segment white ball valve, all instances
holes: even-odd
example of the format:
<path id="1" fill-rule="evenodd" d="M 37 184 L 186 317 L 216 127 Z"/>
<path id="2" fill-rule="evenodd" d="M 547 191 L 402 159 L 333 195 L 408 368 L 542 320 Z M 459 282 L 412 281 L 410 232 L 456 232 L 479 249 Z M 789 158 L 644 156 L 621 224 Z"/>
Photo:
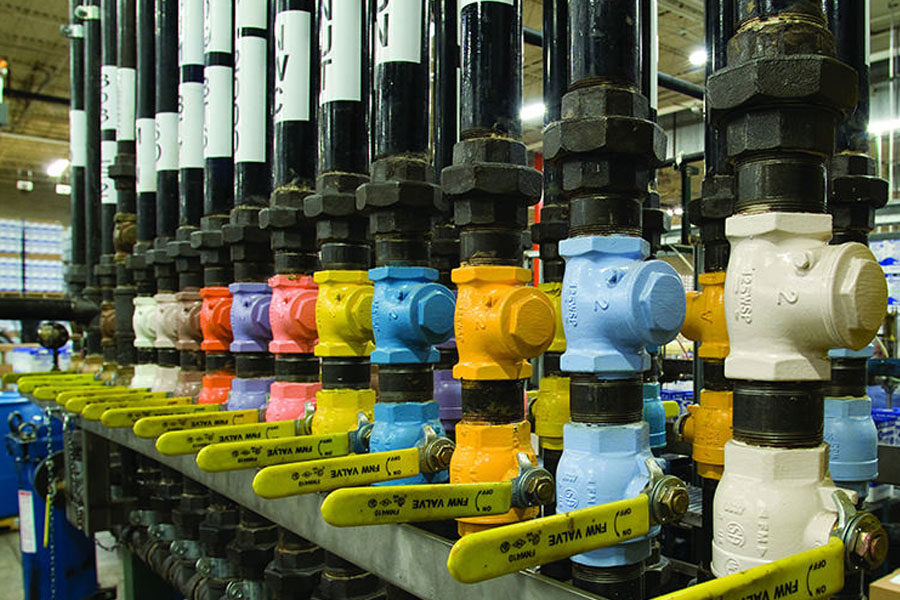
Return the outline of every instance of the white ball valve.
<path id="1" fill-rule="evenodd" d="M 177 301 L 175 293 L 157 293 L 154 297 L 157 309 L 156 334 L 155 347 L 165 349 L 175 349 L 178 338 L 178 320 L 180 311 L 180 307 Z"/>
<path id="2" fill-rule="evenodd" d="M 832 234 L 831 215 L 800 213 L 764 213 L 731 217 L 726 222 L 726 233 L 732 247 L 726 277 L 725 306 L 730 352 L 725 364 L 725 376 L 734 379 L 773 381 L 827 380 L 830 376 L 829 349 L 840 347 L 860 349 L 871 341 L 883 320 L 887 304 L 887 285 L 881 268 L 866 246 L 856 243 L 827 246 Z"/>
<path id="3" fill-rule="evenodd" d="M 133 301 L 134 309 L 132 323 L 135 334 L 134 346 L 137 348 L 153 348 L 155 343 L 156 335 L 156 328 L 157 310 L 155 298 L 149 297 L 135 297 Z"/>

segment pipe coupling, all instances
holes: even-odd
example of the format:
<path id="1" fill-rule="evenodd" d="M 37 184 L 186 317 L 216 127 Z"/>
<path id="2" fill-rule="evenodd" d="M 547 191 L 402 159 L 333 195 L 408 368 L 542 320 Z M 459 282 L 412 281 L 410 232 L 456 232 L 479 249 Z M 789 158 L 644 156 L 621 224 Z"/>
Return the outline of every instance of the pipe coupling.
<path id="1" fill-rule="evenodd" d="M 545 352 L 554 339 L 555 317 L 551 300 L 541 290 L 526 286 L 532 275 L 530 271 L 523 268 L 507 266 L 465 266 L 452 271 L 452 280 L 458 287 L 455 316 L 455 331 L 459 360 L 453 371 L 454 377 L 471 380 L 510 380 L 530 377 L 533 369 L 527 360 Z"/>
<path id="2" fill-rule="evenodd" d="M 643 261 L 649 254 L 649 244 L 640 237 L 614 235 L 570 238 L 560 242 L 560 253 L 566 260 L 562 299 L 563 313 L 567 349 L 560 359 L 563 371 L 599 374 L 607 378 L 632 377 L 650 368 L 650 360 L 645 346 L 664 345 L 676 337 L 684 320 L 686 301 L 682 282 L 674 268 L 660 260 Z"/>
<path id="3" fill-rule="evenodd" d="M 842 347 L 858 350 L 870 342 L 881 325 L 887 306 L 887 286 L 883 271 L 867 247 L 858 243 L 828 245 L 832 232 L 832 216 L 804 213 L 765 213 L 730 217 L 726 222 L 726 233 L 731 244 L 731 255 L 726 275 L 725 304 L 730 351 L 725 363 L 725 376 L 732 379 L 775 381 L 825 380 L 830 379 L 830 363 L 825 353 L 831 348 Z"/>
<path id="4" fill-rule="evenodd" d="M 272 328 L 272 340 L 269 344 L 269 352 L 277 354 L 312 354 L 318 337 L 316 325 L 316 307 L 318 288 L 312 277 L 305 275 L 275 275 L 269 279 L 269 285 L 272 290 L 272 299 L 269 309 L 269 318 Z"/>

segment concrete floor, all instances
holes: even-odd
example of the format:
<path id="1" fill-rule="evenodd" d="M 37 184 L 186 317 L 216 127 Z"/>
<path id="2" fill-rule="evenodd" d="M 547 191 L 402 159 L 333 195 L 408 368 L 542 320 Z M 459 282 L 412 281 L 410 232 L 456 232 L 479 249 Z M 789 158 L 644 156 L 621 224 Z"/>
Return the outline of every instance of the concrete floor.
<path id="1" fill-rule="evenodd" d="M 3 582 L 0 586 L 0 600 L 24 600 L 24 593 L 21 569 L 21 560 L 19 536 L 17 531 L 3 530 L 0 533 L 0 576 Z M 124 598 L 122 591 L 122 565 L 116 550 L 111 551 L 105 550 L 95 545 L 96 549 L 98 580 L 101 587 L 117 587 L 117 598 Z M 97 541 L 107 548 L 112 548 L 115 541 L 110 534 L 104 532 L 97 535 Z"/>

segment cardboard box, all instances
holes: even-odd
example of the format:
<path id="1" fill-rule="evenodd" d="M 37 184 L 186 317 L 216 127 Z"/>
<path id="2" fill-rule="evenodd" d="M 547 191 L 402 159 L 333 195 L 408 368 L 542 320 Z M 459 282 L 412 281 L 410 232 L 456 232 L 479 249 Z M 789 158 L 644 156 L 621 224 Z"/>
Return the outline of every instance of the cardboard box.
<path id="1" fill-rule="evenodd" d="M 900 600 L 900 568 L 892 573 L 875 581 L 870 584 L 869 593 L 869 600 Z"/>

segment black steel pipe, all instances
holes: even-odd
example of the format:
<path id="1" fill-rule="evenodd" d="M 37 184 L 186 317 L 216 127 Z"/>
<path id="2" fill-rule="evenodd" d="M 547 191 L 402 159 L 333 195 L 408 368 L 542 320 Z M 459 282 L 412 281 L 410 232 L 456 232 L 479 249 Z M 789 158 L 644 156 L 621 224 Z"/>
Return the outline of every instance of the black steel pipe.
<path id="1" fill-rule="evenodd" d="M 74 321 L 81 324 L 89 324 L 99 313 L 98 303 L 82 298 L 65 299 L 35 298 L 20 296 L 22 297 L 0 297 L 0 319 L 9 320 L 41 320 Z"/>
<path id="2" fill-rule="evenodd" d="M 100 5 L 99 0 L 87 0 L 85 7 L 89 13 L 84 21 L 85 44 L 84 63 L 84 82 L 86 125 L 86 156 L 85 189 L 85 234 L 87 281 L 87 288 L 97 288 L 97 283 L 94 268 L 99 262 L 102 249 L 101 233 L 102 229 L 100 204 L 101 196 L 100 106 L 101 51 L 102 45 L 99 12 Z"/>
<path id="3" fill-rule="evenodd" d="M 179 197 L 178 226 L 198 227 L 203 214 L 204 182 L 203 131 L 204 93 L 203 0 L 183 0 L 178 18 L 180 23 L 179 42 L 179 72 L 178 95 L 179 104 L 178 137 L 178 177 Z"/>
<path id="4" fill-rule="evenodd" d="M 868 153 L 868 124 L 870 111 L 868 38 L 869 32 L 867 0 L 858 1 L 836 0 L 822 0 L 830 30 L 834 34 L 837 58 L 848 64 L 856 70 L 858 79 L 858 104 L 848 119 L 838 124 L 835 144 L 837 153 L 846 150 L 864 153 Z"/>
<path id="5" fill-rule="evenodd" d="M 703 100 L 705 95 L 704 87 L 662 72 L 657 72 L 657 80 L 659 86 L 699 100 Z"/>
<path id="6" fill-rule="evenodd" d="M 434 39 L 434 99 L 433 122 L 434 165 L 438 180 L 442 169 L 452 163 L 452 148 L 458 139 L 457 122 L 457 76 L 459 64 L 459 51 L 457 41 L 457 0 L 436 0 L 432 3 L 435 34 Z"/>
<path id="7" fill-rule="evenodd" d="M 275 0 L 275 77 L 273 118 L 274 122 L 273 187 L 277 188 L 287 185 L 299 185 L 310 188 L 314 185 L 316 162 L 316 124 L 315 113 L 318 106 L 317 97 L 314 91 L 318 89 L 319 71 L 317 39 L 317 12 L 314 0 Z"/>
<path id="8" fill-rule="evenodd" d="M 522 90 L 521 0 L 513 0 L 508 4 L 504 2 L 471 2 L 461 7 L 459 20 L 461 45 L 460 101 L 459 124 L 461 140 L 491 134 L 518 138 L 521 134 L 521 121 L 520 117 Z"/>
<path id="9" fill-rule="evenodd" d="M 568 15 L 570 53 L 569 76 L 569 87 L 575 87 L 595 84 L 600 81 L 611 81 L 641 90 L 641 40 L 639 0 L 608 0 L 601 2 L 570 2 Z"/>
<path id="10" fill-rule="evenodd" d="M 115 184 L 108 171 L 114 163 L 117 151 L 116 134 L 118 121 L 117 90 L 117 7 L 116 0 L 101 0 L 101 26 L 102 36 L 100 86 L 100 104 L 101 184 L 100 192 L 101 210 L 101 255 L 114 255 L 113 235 L 115 215 L 117 204 L 117 192 Z"/>
<path id="11" fill-rule="evenodd" d="M 733 34 L 734 28 L 733 0 L 705 0 L 705 43 L 707 56 L 706 71 L 706 78 L 727 65 L 727 43 Z M 729 171 L 725 133 L 712 125 L 711 120 L 711 112 L 707 103 L 705 114 L 705 167 L 707 175 L 719 174 L 724 175 Z M 701 94 L 701 99 L 705 100 L 705 94 Z M 701 87 L 701 93 L 705 91 Z"/>
<path id="12" fill-rule="evenodd" d="M 206 3 L 205 20 L 204 74 L 206 89 L 204 123 L 204 215 L 226 215 L 233 205 L 234 193 L 233 136 L 233 3 L 228 0 L 210 0 Z"/>
<path id="13" fill-rule="evenodd" d="M 174 237 L 178 222 L 179 189 L 178 178 L 178 79 L 178 0 L 156 0 L 156 153 L 156 169 L 157 185 L 156 208 L 156 237 L 163 239 Z"/>
<path id="14" fill-rule="evenodd" d="M 142 242 L 152 242 L 156 234 L 156 196 L 157 186 L 155 162 L 156 158 L 155 126 L 156 98 L 155 9 L 153 0 L 137 0 L 136 14 L 137 26 L 136 38 L 137 60 L 136 109 L 136 176 L 137 198 L 137 241 Z"/>
<path id="15" fill-rule="evenodd" d="M 235 78 L 234 101 L 235 112 L 234 165 L 235 206 L 265 206 L 268 202 L 271 189 L 271 172 L 270 168 L 271 148 L 271 120 L 268 113 L 271 95 L 271 87 L 268 83 L 269 66 L 268 53 L 270 29 L 266 2 L 243 3 L 235 15 Z"/>
<path id="16" fill-rule="evenodd" d="M 56 96 L 25 90 L 20 90 L 12 88 L 4 88 L 4 97 L 29 101 L 34 101 L 57 105 L 68 106 L 72 102 L 71 98 Z"/>
<path id="17" fill-rule="evenodd" d="M 136 23 L 135 0 L 118 0 L 117 13 L 118 32 L 117 39 L 117 120 L 116 125 L 117 163 L 120 177 L 127 175 L 126 185 L 117 185 L 117 213 L 134 214 L 136 210 L 136 193 L 134 177 L 135 143 L 135 96 L 136 74 Z"/>
<path id="18" fill-rule="evenodd" d="M 71 186 L 70 199 L 71 225 L 71 257 L 68 275 L 70 293 L 79 294 L 85 283 L 86 241 L 85 211 L 86 125 L 86 117 L 84 107 L 84 26 L 75 15 L 75 8 L 80 5 L 80 0 L 70 0 L 69 6 L 72 22 L 70 26 L 70 93 L 71 97 L 69 118 L 70 124 L 70 160 L 71 164 L 70 177 Z M 8 96 L 10 90 L 5 91 Z"/>

